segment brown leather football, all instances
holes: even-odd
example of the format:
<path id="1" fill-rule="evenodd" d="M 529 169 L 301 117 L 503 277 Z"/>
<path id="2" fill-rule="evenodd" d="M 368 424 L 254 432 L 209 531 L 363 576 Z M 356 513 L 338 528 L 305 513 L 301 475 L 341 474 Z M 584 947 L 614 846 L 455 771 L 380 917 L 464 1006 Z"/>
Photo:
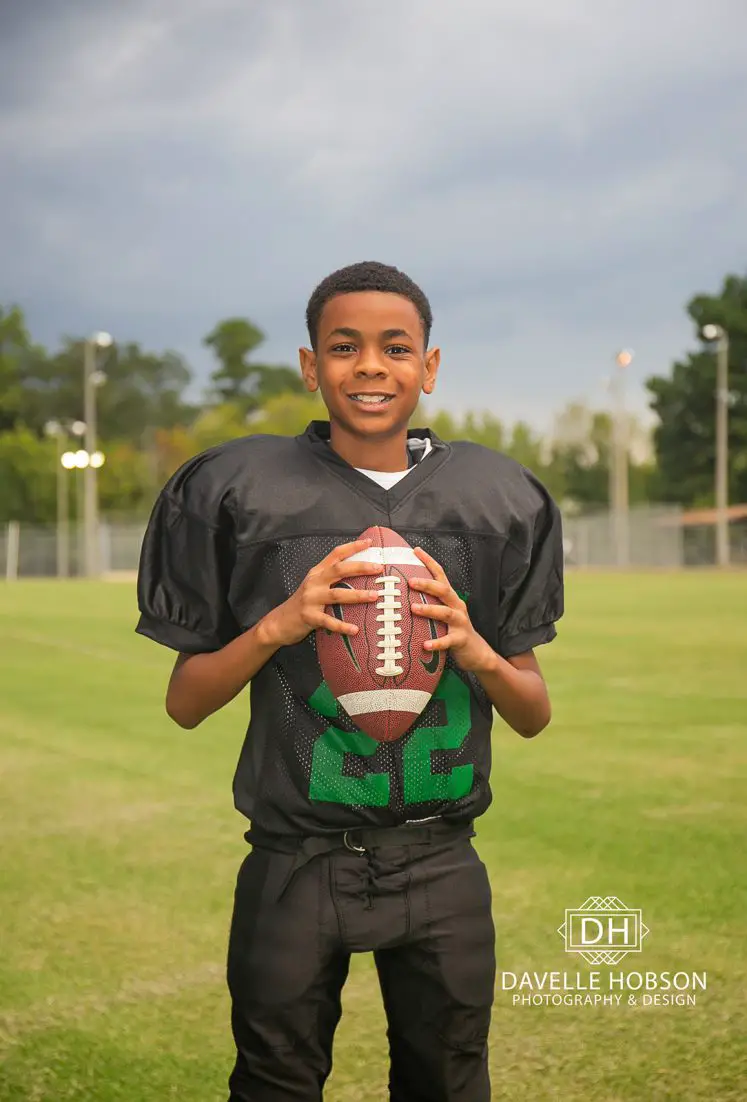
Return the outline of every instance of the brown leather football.
<path id="1" fill-rule="evenodd" d="M 359 538 L 374 541 L 369 548 L 352 556 L 349 561 L 376 562 L 384 566 L 382 574 L 350 577 L 336 587 L 376 590 L 381 599 L 366 604 L 327 606 L 327 613 L 360 627 L 355 636 L 318 629 L 316 633 L 317 654 L 326 684 L 358 728 L 380 742 L 394 741 L 404 735 L 427 705 L 439 682 L 445 664 L 445 651 L 427 651 L 422 646 L 426 640 L 446 635 L 446 623 L 412 614 L 409 602 L 440 603 L 424 593 L 409 589 L 408 579 L 416 577 L 430 578 L 431 574 L 404 539 L 389 528 L 376 526 L 366 530 Z"/>

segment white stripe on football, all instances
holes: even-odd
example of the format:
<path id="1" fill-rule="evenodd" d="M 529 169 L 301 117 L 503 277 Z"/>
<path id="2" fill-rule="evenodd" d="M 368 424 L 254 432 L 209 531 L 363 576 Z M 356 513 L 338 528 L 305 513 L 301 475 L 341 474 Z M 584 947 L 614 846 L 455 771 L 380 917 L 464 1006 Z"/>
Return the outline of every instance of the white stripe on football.
<path id="1" fill-rule="evenodd" d="M 411 565 L 423 568 L 423 563 L 415 554 L 414 550 L 408 547 L 394 546 L 388 546 L 378 547 L 374 546 L 348 557 L 345 562 L 361 562 L 385 565 Z"/>
<path id="2" fill-rule="evenodd" d="M 386 711 L 404 712 L 419 715 L 428 703 L 432 694 L 417 690 L 390 688 L 385 689 L 360 691 L 341 695 L 338 700 L 343 709 L 352 717 L 363 714 Z"/>

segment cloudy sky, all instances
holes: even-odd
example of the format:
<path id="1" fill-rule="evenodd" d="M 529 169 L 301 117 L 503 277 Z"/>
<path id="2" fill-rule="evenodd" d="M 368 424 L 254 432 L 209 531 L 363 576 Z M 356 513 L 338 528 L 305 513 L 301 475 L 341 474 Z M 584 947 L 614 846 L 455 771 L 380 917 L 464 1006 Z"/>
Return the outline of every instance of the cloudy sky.
<path id="1" fill-rule="evenodd" d="M 665 369 L 693 340 L 682 306 L 695 291 L 716 289 L 726 271 L 747 269 L 747 3 L 743 0 L 561 0 L 52 0 L 3 4 L 0 16 L 0 302 L 20 301 L 36 336 L 53 345 L 61 335 L 102 328 L 155 349 L 177 348 L 203 378 L 211 366 L 200 339 L 221 316 L 246 313 L 268 333 L 267 359 L 295 363 L 307 295 L 326 272 L 358 259 L 380 259 L 406 269 L 431 296 L 444 367 L 434 406 L 483 408 L 546 426 L 556 408 L 577 396 L 602 405 L 614 353 L 632 346 L 631 401 L 644 409 L 643 378 Z"/>

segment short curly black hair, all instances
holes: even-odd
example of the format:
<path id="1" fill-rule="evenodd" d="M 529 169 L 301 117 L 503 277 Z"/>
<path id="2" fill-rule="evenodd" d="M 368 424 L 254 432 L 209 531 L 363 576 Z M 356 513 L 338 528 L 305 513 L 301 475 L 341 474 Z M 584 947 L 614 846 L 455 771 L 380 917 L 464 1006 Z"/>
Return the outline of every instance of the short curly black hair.
<path id="1" fill-rule="evenodd" d="M 306 321 L 312 348 L 316 349 L 319 322 L 323 308 L 329 300 L 341 294 L 373 291 L 397 294 L 410 300 L 418 311 L 423 325 L 425 344 L 427 349 L 432 325 L 432 312 L 428 298 L 421 289 L 409 276 L 392 266 L 373 261 L 363 261 L 340 269 L 327 276 L 314 290 L 308 302 L 306 313 Z"/>

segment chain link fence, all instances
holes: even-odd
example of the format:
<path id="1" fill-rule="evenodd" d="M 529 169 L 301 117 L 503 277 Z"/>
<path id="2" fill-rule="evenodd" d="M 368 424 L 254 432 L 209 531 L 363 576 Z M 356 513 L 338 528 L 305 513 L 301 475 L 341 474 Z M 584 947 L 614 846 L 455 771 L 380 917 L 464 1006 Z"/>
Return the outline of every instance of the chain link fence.
<path id="1" fill-rule="evenodd" d="M 714 525 L 695 525 L 684 528 L 684 566 L 708 566 L 716 563 L 716 534 Z M 740 521 L 729 526 L 730 563 L 734 566 L 747 566 L 747 523 Z"/>
<path id="2" fill-rule="evenodd" d="M 715 539 L 712 525 L 686 526 L 681 523 L 682 512 L 678 507 L 649 505 L 631 509 L 627 518 L 628 556 L 620 556 L 618 544 L 620 529 L 610 511 L 564 516 L 564 545 L 566 566 L 580 568 L 613 568 L 624 564 L 634 569 L 656 568 L 675 569 L 692 566 L 709 566 L 715 563 Z M 64 559 L 59 534 L 54 526 L 40 527 L 11 522 L 0 527 L 0 577 L 55 577 L 58 572 L 58 553 Z M 100 525 L 99 557 L 103 576 L 136 572 L 145 524 L 143 520 L 105 520 Z M 72 524 L 66 535 L 68 572 L 71 577 L 81 577 L 85 571 L 84 545 L 82 527 Z M 731 557 L 734 564 L 747 564 L 747 524 L 731 524 Z"/>
<path id="3" fill-rule="evenodd" d="M 35 526 L 8 522 L 0 532 L 0 577 L 54 577 L 66 571 L 60 564 L 65 563 L 68 577 L 82 577 L 85 573 L 85 547 L 83 526 L 73 524 L 62 534 L 53 526 Z M 99 527 L 99 560 L 102 576 L 131 573 L 137 570 L 141 543 L 145 529 L 145 521 L 109 522 L 103 520 Z"/>
<path id="4" fill-rule="evenodd" d="M 634 569 L 674 569 L 712 566 L 715 562 L 715 532 L 713 524 L 683 525 L 681 508 L 674 506 L 651 505 L 632 508 L 627 517 L 627 555 L 621 556 L 619 550 L 619 521 L 607 510 L 581 515 L 563 515 L 565 563 L 569 568 L 616 568 L 622 564 Z M 33 526 L 10 522 L 0 527 L 0 577 L 53 577 L 58 575 L 58 556 L 64 564 L 65 555 L 60 543 L 61 537 L 66 541 L 68 576 L 79 577 L 85 573 L 85 552 L 82 526 L 72 525 L 66 533 L 59 533 L 54 526 Z M 99 532 L 99 559 L 103 576 L 131 574 L 137 570 L 141 543 L 145 527 L 144 520 L 102 520 Z M 729 525 L 732 565 L 747 565 L 747 521 Z"/>
<path id="5" fill-rule="evenodd" d="M 632 568 L 663 568 L 676 569 L 684 566 L 686 561 L 683 529 L 680 523 L 681 511 L 678 506 L 648 505 L 629 509 L 622 527 L 618 518 L 609 509 L 582 515 L 563 515 L 564 544 L 566 565 L 581 568 L 599 568 L 625 566 Z M 621 528 L 627 535 L 627 547 L 620 547 Z"/>

